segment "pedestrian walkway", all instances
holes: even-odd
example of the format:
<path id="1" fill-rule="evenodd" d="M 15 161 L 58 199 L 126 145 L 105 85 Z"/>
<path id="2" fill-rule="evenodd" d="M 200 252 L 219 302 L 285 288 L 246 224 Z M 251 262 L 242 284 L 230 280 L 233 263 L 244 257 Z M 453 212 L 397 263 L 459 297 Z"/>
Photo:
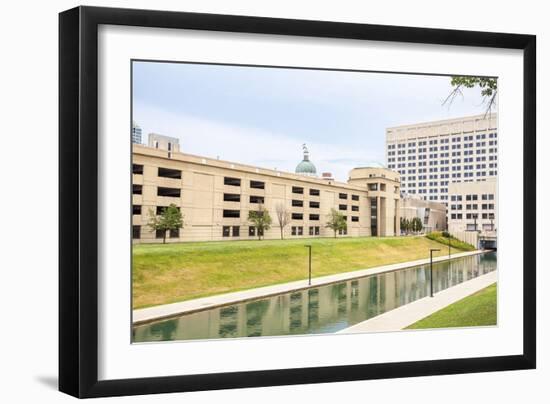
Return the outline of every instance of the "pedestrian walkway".
<path id="1" fill-rule="evenodd" d="M 497 272 L 496 270 L 439 292 L 432 297 L 426 297 L 402 306 L 372 318 L 340 331 L 337 333 L 352 333 L 385 332 L 396 331 L 401 330 L 434 313 L 472 294 L 489 286 L 497 281 Z"/>
<path id="2" fill-rule="evenodd" d="M 418 260 L 370 268 L 326 276 L 313 278 L 310 286 L 307 279 L 298 281 L 218 295 L 169 304 L 156 306 L 148 308 L 133 310 L 133 324 L 135 325 L 160 320 L 211 308 L 243 302 L 280 294 L 338 282 L 345 281 L 356 278 L 394 271 L 429 263 L 429 258 Z M 480 250 L 453 254 L 451 258 L 457 258 L 479 254 L 485 252 Z M 449 256 L 435 257 L 432 262 L 438 262 L 447 260 Z"/>

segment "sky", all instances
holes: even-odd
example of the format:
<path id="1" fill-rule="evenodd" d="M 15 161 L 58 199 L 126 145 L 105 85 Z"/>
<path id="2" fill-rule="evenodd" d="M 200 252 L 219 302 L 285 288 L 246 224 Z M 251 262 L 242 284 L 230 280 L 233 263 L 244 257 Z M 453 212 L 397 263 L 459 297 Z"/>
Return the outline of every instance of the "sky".
<path id="1" fill-rule="evenodd" d="M 384 73 L 332 71 L 177 63 L 133 62 L 133 119 L 143 130 L 143 143 L 147 143 L 147 134 L 152 132 L 179 138 L 181 152 L 291 172 L 302 159 L 302 144 L 306 144 L 319 175 L 323 172 L 331 172 L 337 180 L 346 181 L 350 169 L 374 162 L 385 164 L 385 131 L 388 127 L 484 113 L 485 107 L 478 89 L 465 90 L 451 105 L 441 105 L 451 90 L 450 77 Z"/>

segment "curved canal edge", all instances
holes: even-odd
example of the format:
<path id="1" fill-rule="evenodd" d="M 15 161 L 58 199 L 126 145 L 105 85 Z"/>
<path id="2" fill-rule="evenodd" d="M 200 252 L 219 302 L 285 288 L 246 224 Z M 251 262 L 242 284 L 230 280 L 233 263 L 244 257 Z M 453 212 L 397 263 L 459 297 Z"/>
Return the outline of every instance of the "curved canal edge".
<path id="1" fill-rule="evenodd" d="M 497 281 L 498 275 L 498 271 L 493 271 L 439 292 L 432 297 L 426 297 L 396 308 L 387 312 L 337 332 L 338 334 L 385 332 L 399 331 L 420 320 L 448 306 L 489 286 Z"/>
<path id="2" fill-rule="evenodd" d="M 431 260 L 425 259 L 393 264 L 320 277 L 312 278 L 310 286 L 307 279 L 281 284 L 218 295 L 175 303 L 134 310 L 132 312 L 132 322 L 133 326 L 164 320 L 195 312 L 244 302 L 272 296 L 284 293 L 292 292 L 373 275 L 405 269 L 422 265 L 428 264 Z M 451 260 L 464 257 L 486 253 L 487 249 L 451 254 Z M 432 259 L 434 263 L 449 260 L 448 255 Z"/>

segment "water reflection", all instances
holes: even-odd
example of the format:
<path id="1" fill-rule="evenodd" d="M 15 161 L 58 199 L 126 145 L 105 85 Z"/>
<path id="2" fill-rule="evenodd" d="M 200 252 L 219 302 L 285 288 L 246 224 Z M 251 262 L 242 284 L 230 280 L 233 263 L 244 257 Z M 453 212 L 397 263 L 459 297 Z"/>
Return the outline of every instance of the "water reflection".
<path id="1" fill-rule="evenodd" d="M 215 309 L 207 310 L 152 324 L 134 327 L 133 334 L 134 342 L 265 336 L 327 333 L 335 332 L 398 307 L 429 295 L 429 264 L 402 270 L 343 282 Z M 435 293 L 489 272 L 496 270 L 496 253 L 487 253 L 434 264 L 434 275 L 433 284 Z"/>

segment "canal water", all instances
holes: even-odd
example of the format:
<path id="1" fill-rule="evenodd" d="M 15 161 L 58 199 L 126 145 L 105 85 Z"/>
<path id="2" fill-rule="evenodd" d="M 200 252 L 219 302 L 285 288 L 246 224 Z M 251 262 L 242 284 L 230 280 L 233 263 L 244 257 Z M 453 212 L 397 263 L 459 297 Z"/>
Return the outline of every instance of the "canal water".
<path id="1" fill-rule="evenodd" d="M 393 309 L 429 295 L 430 281 L 429 264 L 396 271 L 374 275 L 242 303 L 202 311 L 159 322 L 133 327 L 133 342 L 226 338 L 333 333 Z M 435 293 L 492 271 L 496 270 L 497 260 L 495 251 L 482 254 L 460 258 L 433 264 L 433 287 Z"/>

